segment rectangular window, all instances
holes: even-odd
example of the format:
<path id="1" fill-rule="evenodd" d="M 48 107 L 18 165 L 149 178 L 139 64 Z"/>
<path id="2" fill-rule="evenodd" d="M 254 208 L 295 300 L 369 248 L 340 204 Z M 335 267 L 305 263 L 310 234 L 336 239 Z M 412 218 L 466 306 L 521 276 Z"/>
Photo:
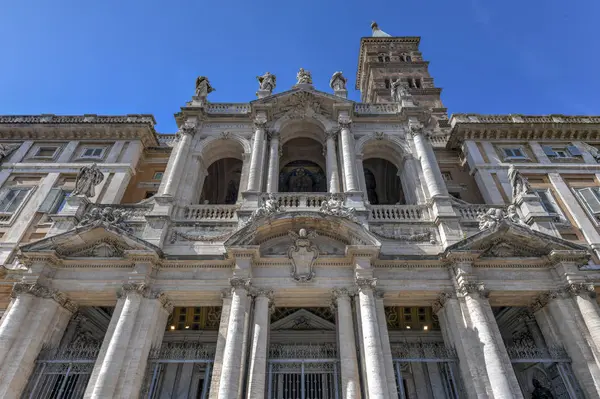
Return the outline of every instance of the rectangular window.
<path id="1" fill-rule="evenodd" d="M 539 190 L 534 190 L 538 197 L 540 198 L 542 206 L 546 212 L 550 215 L 554 217 L 556 222 L 565 222 L 566 220 L 551 191 L 547 189 L 537 189 Z"/>
<path id="2" fill-rule="evenodd" d="M 99 159 L 103 158 L 106 147 L 84 147 L 81 152 L 80 158 L 85 159 Z"/>
<path id="3" fill-rule="evenodd" d="M 44 213 L 55 214 L 59 213 L 62 209 L 66 203 L 66 199 L 72 194 L 72 190 L 66 190 L 62 188 L 52 188 L 40 206 L 38 212 Z"/>
<path id="4" fill-rule="evenodd" d="M 0 201 L 0 212 L 13 213 L 18 210 L 18 209 L 26 197 L 30 189 L 31 188 L 9 188 L 2 193 Z"/>
<path id="5" fill-rule="evenodd" d="M 502 150 L 506 159 L 526 159 L 528 158 L 525 153 L 523 149 L 520 147 L 503 147 Z"/>
<path id="6" fill-rule="evenodd" d="M 55 156 L 59 148 L 60 147 L 54 146 L 44 146 L 37 148 L 34 154 L 33 158 L 42 159 L 54 159 Z"/>
<path id="7" fill-rule="evenodd" d="M 568 159 L 580 156 L 582 155 L 580 150 L 575 146 L 570 145 L 568 146 L 553 147 L 555 146 L 541 145 L 544 152 L 549 158 L 560 159 Z"/>
<path id="8" fill-rule="evenodd" d="M 575 190 L 588 210 L 594 215 L 597 221 L 600 216 L 600 196 L 599 187 L 587 187 L 585 188 L 579 188 Z"/>
<path id="9" fill-rule="evenodd" d="M 153 176 L 153 180 L 162 180 L 164 172 L 155 172 Z"/>

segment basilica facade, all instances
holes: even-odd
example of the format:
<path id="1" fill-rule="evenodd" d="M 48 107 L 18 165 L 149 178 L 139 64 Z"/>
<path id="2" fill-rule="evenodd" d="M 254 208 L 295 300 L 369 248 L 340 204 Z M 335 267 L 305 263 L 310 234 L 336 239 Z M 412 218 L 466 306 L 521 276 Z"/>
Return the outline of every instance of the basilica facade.
<path id="1" fill-rule="evenodd" d="M 419 37 L 392 37 L 373 23 L 371 36 L 360 39 L 356 85 L 362 101 L 348 100 L 348 77 L 335 71 L 327 91 L 314 87 L 310 71 L 300 68 L 294 87 L 279 87 L 274 73 L 257 76 L 257 91 L 247 103 L 211 103 L 214 79 L 198 77 L 191 97 L 176 114 L 177 134 L 158 134 L 152 115 L 0 116 L 0 398 L 188 398 L 251 399 L 600 398 L 600 311 L 596 294 L 600 286 L 600 116 L 455 114 L 449 117 L 419 47 Z"/>

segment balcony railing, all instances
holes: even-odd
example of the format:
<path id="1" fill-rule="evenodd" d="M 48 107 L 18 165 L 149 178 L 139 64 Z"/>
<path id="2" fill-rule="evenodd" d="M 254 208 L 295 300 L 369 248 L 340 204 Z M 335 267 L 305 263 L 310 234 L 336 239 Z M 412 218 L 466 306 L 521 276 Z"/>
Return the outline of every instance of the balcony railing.
<path id="1" fill-rule="evenodd" d="M 273 195 L 278 202 L 280 207 L 284 210 L 309 210 L 318 211 L 321 207 L 322 203 L 329 198 L 329 193 L 274 193 Z M 265 194 L 263 201 L 268 197 Z"/>
<path id="2" fill-rule="evenodd" d="M 455 204 L 455 208 L 459 214 L 461 219 L 459 220 L 462 222 L 477 222 L 479 215 L 486 213 L 489 209 L 494 208 L 505 208 L 499 205 L 483 204 Z"/>
<path id="3" fill-rule="evenodd" d="M 176 213 L 177 218 L 188 221 L 215 221 L 222 222 L 226 221 L 237 222 L 237 213 L 238 205 L 224 205 L 194 205 L 180 208 Z"/>
<path id="4" fill-rule="evenodd" d="M 369 208 L 369 221 L 380 222 L 405 222 L 426 221 L 430 220 L 428 209 L 426 205 L 371 205 Z"/>

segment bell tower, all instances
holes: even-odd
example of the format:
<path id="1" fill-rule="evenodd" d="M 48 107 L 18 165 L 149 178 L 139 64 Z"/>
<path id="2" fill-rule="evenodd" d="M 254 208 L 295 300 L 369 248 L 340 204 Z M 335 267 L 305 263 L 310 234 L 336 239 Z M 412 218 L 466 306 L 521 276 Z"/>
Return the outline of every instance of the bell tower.
<path id="1" fill-rule="evenodd" d="M 365 103 L 383 103 L 392 102 L 391 91 L 392 83 L 399 78 L 412 96 L 416 106 L 430 109 L 434 112 L 445 112 L 440 96 L 441 89 L 435 87 L 433 79 L 430 75 L 428 69 L 429 62 L 423 60 L 422 55 L 419 49 L 420 37 L 394 37 L 380 30 L 376 22 L 371 23 L 372 33 L 371 37 L 361 37 L 356 83 L 356 89 L 361 90 L 361 101 Z"/>

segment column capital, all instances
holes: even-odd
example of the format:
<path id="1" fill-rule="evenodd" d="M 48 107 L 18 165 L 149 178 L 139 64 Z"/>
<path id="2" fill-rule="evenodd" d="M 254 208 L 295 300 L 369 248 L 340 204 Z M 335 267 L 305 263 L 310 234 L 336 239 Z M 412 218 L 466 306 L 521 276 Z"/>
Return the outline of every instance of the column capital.
<path id="1" fill-rule="evenodd" d="M 348 116 L 340 115 L 338 118 L 338 124 L 341 129 L 350 129 L 352 124 L 352 121 L 350 117 Z"/>
<path id="2" fill-rule="evenodd" d="M 160 292 L 155 294 L 155 298 L 157 299 L 168 314 L 172 314 L 174 307 L 173 303 L 169 300 L 168 296 L 163 292 Z"/>
<path id="3" fill-rule="evenodd" d="M 230 286 L 231 284 L 232 289 L 242 288 L 246 290 L 249 290 L 251 286 L 251 278 L 233 277 L 229 279 Z"/>
<path id="4" fill-rule="evenodd" d="M 326 140 L 327 140 L 331 139 L 335 141 L 339 132 L 339 127 L 335 127 L 329 129 L 324 132 Z"/>
<path id="5" fill-rule="evenodd" d="M 451 292 L 441 292 L 436 299 L 432 304 L 432 309 L 434 314 L 436 314 L 445 306 L 446 302 L 450 299 L 454 299 L 456 298 L 456 294 Z"/>
<path id="6" fill-rule="evenodd" d="M 561 292 L 561 290 L 556 290 L 552 291 L 544 292 L 535 297 L 529 306 L 529 310 L 534 313 L 545 307 L 548 303 L 554 299 L 564 297 L 564 292 Z"/>
<path id="7" fill-rule="evenodd" d="M 363 291 L 368 289 L 370 290 L 374 290 L 376 286 L 377 280 L 376 278 L 361 278 L 357 277 L 355 281 L 357 287 L 359 291 Z"/>
<path id="8" fill-rule="evenodd" d="M 565 286 L 565 291 L 572 296 L 583 296 L 581 297 L 587 296 L 590 298 L 595 299 L 597 295 L 595 291 L 594 284 L 592 283 L 571 283 Z"/>
<path id="9" fill-rule="evenodd" d="M 425 132 L 425 128 L 420 124 L 413 124 L 409 126 L 409 133 L 412 138 L 413 138 L 420 135 L 421 136 L 425 138 L 429 138 L 429 134 Z"/>
<path id="10" fill-rule="evenodd" d="M 258 119 L 254 119 L 253 123 L 255 131 L 256 130 L 262 130 L 266 129 L 267 125 L 267 120 L 262 118 L 256 118 Z"/>
<path id="11" fill-rule="evenodd" d="M 356 289 L 354 288 L 336 288 L 332 290 L 332 300 L 335 304 L 339 299 L 344 298 L 348 298 L 352 297 L 356 295 Z"/>
<path id="12" fill-rule="evenodd" d="M 192 120 L 188 120 L 182 125 L 181 126 L 178 132 L 177 136 L 179 137 L 187 135 L 193 136 L 197 130 L 198 124 L 197 126 L 197 122 Z"/>
<path id="13" fill-rule="evenodd" d="M 489 290 L 486 289 L 484 284 L 480 282 L 463 282 L 458 288 L 457 292 L 462 296 L 472 295 L 476 295 L 482 298 L 488 298 L 489 294 Z"/>
<path id="14" fill-rule="evenodd" d="M 139 295 L 143 297 L 149 297 L 151 294 L 151 290 L 149 285 L 145 283 L 124 283 L 121 288 L 117 293 L 117 298 L 124 298 L 130 295 Z"/>
<path id="15" fill-rule="evenodd" d="M 78 305 L 67 297 L 67 295 L 55 289 L 51 289 L 40 284 L 36 283 L 15 283 L 10 297 L 15 298 L 23 294 L 27 294 L 46 299 L 51 299 L 58 303 L 61 306 L 72 313 L 76 313 L 78 309 Z"/>
<path id="16" fill-rule="evenodd" d="M 270 289 L 264 288 L 255 288 L 253 287 L 250 292 L 251 295 L 256 298 L 261 297 L 266 297 L 271 303 L 273 300 L 274 291 Z"/>

